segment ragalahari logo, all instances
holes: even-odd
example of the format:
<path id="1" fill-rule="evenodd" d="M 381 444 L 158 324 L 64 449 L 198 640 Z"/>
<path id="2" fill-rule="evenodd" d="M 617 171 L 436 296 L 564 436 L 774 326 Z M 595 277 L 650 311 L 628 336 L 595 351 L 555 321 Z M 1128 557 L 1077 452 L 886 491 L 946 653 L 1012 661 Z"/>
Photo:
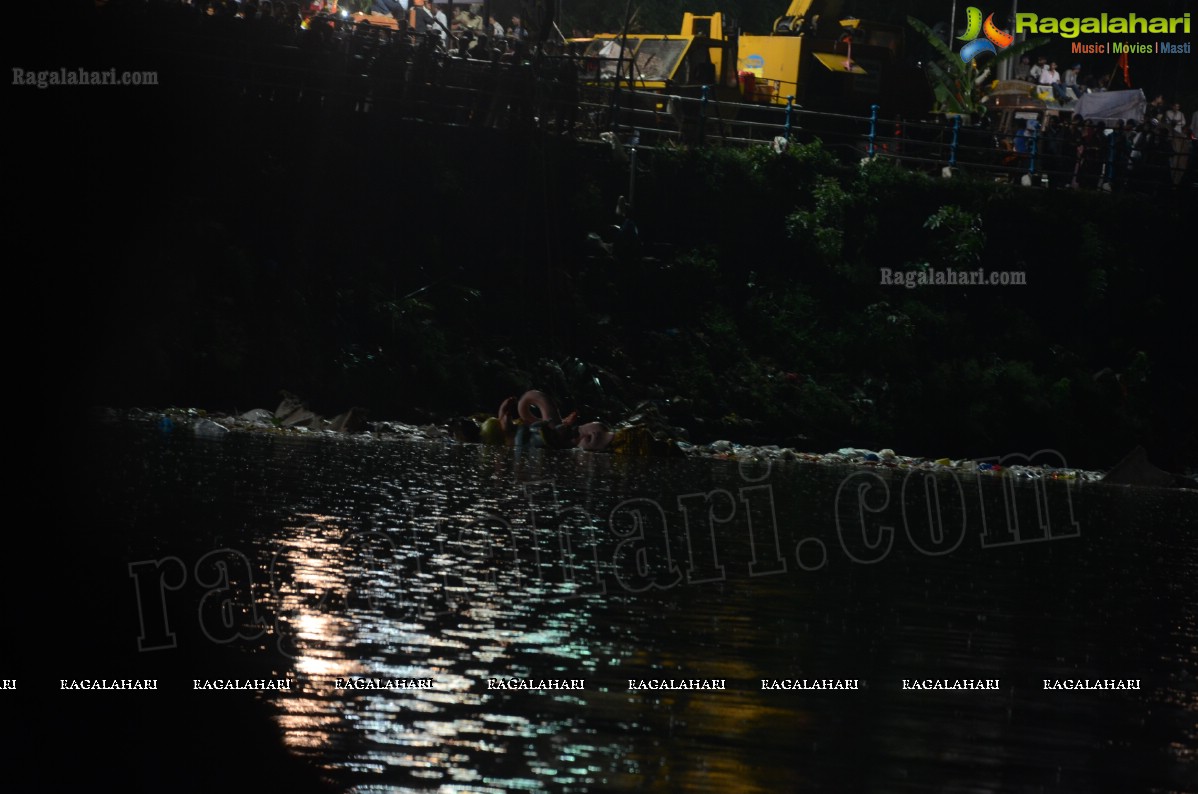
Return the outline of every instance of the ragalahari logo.
<path id="1" fill-rule="evenodd" d="M 1013 43 L 1014 39 L 1013 35 L 999 29 L 993 22 L 993 13 L 986 17 L 984 23 L 980 9 L 970 6 L 967 10 L 967 30 L 958 40 L 969 42 L 963 46 L 959 54 L 963 62 L 967 63 L 973 60 L 983 53 L 997 54 L 998 50 L 1005 49 Z M 985 38 L 979 38 L 979 34 L 984 34 Z"/>

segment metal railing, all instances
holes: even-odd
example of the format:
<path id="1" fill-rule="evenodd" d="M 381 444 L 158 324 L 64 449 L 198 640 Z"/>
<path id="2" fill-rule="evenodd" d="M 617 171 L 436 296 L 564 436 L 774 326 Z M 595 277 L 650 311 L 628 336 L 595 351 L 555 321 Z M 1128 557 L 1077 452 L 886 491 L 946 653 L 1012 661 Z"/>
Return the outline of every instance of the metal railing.
<path id="1" fill-rule="evenodd" d="M 1156 152 L 1151 159 L 1133 164 L 1130 154 L 1104 140 L 1078 142 L 1045 136 L 1035 129 L 1024 138 L 963 125 L 958 117 L 932 122 L 887 118 L 885 108 L 874 104 L 867 117 L 806 109 L 790 98 L 785 105 L 717 99 L 714 86 L 691 87 L 693 95 L 579 83 L 576 58 L 544 55 L 518 62 L 462 57 L 430 47 L 423 40 L 345 23 L 340 38 L 330 38 L 323 49 L 247 39 L 220 39 L 208 25 L 193 23 L 155 32 L 154 40 L 181 74 L 210 93 L 233 93 L 240 101 L 300 104 L 320 112 L 388 113 L 392 118 L 502 129 L 536 129 L 588 141 L 598 141 L 603 133 L 648 150 L 656 146 L 749 146 L 770 144 L 779 139 L 800 144 L 817 140 L 846 160 L 885 159 L 936 175 L 973 174 L 1022 184 L 1150 191 L 1177 184 L 1185 160 Z"/>
<path id="2" fill-rule="evenodd" d="M 1181 175 L 1193 172 L 1185 158 L 1157 150 L 1154 161 L 1138 165 L 1109 136 L 1078 137 L 1077 131 L 1066 129 L 1046 135 L 1037 129 L 1021 134 L 965 125 L 959 116 L 933 122 L 886 118 L 881 107 L 874 104 L 868 117 L 804 109 L 790 100 L 786 106 L 713 100 L 705 88 L 698 97 L 624 89 L 618 107 L 605 97 L 592 94 L 579 101 L 587 122 L 576 132 L 583 140 L 595 140 L 605 131 L 624 141 L 635 141 L 644 150 L 660 145 L 715 146 L 769 145 L 779 138 L 800 143 L 817 140 L 847 160 L 880 158 L 944 177 L 970 175 L 1033 186 L 1150 192 L 1181 185 Z"/>

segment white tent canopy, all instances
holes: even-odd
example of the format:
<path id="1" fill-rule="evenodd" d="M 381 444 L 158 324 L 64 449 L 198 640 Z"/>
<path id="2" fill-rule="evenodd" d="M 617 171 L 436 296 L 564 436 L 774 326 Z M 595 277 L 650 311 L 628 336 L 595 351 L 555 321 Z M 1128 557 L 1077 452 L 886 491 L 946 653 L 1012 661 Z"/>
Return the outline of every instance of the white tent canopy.
<path id="1" fill-rule="evenodd" d="M 1087 93 L 1081 96 L 1072 109 L 1074 114 L 1087 120 L 1102 121 L 1108 124 L 1118 120 L 1133 120 L 1138 122 L 1143 119 L 1147 101 L 1142 89 L 1125 90 Z"/>

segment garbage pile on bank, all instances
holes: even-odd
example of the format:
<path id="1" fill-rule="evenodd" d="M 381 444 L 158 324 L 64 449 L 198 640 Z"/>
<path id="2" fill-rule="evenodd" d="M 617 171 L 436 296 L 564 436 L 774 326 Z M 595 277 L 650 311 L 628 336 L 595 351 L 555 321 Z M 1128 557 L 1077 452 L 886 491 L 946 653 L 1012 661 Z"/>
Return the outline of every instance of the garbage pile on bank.
<path id="1" fill-rule="evenodd" d="M 1102 481 L 1106 475 L 1101 472 L 1070 467 L 1028 463 L 1004 463 L 964 458 L 906 456 L 889 449 L 874 450 L 847 447 L 824 453 L 811 452 L 775 445 L 743 445 L 725 439 L 703 444 L 676 441 L 677 448 L 687 457 L 750 463 L 799 462 L 831 466 L 851 466 L 887 470 L 940 472 L 981 476 L 1002 476 L 1025 480 Z M 300 405 L 285 400 L 278 410 L 256 409 L 236 415 L 213 414 L 197 409 L 173 409 L 159 415 L 158 423 L 165 431 L 188 426 L 198 437 L 219 438 L 231 432 L 265 433 L 290 436 L 326 436 L 365 442 L 382 441 L 458 443 L 451 428 L 436 424 L 417 425 L 394 421 L 366 421 L 365 411 L 355 408 L 328 421 Z M 566 454 L 607 454 L 572 450 Z"/>

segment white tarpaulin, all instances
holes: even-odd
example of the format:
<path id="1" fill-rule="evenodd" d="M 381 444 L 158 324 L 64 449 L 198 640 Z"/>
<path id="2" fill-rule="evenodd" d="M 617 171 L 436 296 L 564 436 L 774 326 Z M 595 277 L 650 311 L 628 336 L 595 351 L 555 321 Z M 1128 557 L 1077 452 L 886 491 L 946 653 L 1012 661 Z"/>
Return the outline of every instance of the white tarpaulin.
<path id="1" fill-rule="evenodd" d="M 1110 122 L 1118 120 L 1133 120 L 1137 122 L 1143 119 L 1146 106 L 1146 97 L 1141 89 L 1087 93 L 1080 97 L 1072 109 L 1075 114 L 1087 120 Z"/>

